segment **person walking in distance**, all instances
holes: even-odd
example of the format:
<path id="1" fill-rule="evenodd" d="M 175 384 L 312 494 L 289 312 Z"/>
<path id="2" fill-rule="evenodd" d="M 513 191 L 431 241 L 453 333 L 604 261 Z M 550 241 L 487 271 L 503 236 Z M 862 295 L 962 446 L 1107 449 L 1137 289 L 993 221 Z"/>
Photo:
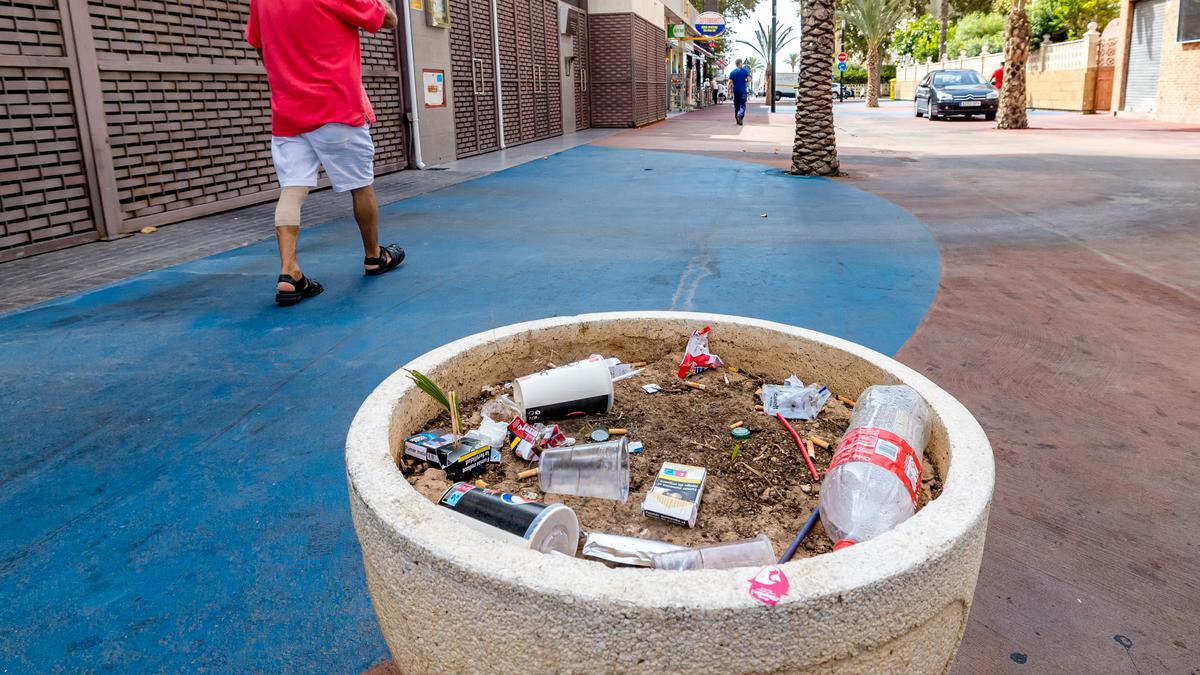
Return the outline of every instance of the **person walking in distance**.
<path id="1" fill-rule="evenodd" d="M 1002 61 L 997 69 L 993 73 L 991 77 L 991 82 L 997 89 L 1001 89 L 1003 84 L 1004 70 L 1004 62 Z"/>
<path id="2" fill-rule="evenodd" d="M 728 78 L 733 99 L 735 118 L 737 124 L 742 126 L 745 113 L 751 75 L 743 65 L 742 59 L 736 59 L 735 64 L 735 69 L 730 72 Z"/>
<path id="3" fill-rule="evenodd" d="M 381 247 L 378 242 L 378 207 L 373 186 L 374 147 L 369 128 L 376 118 L 361 81 L 360 29 L 373 33 L 397 27 L 397 14 L 387 0 L 250 0 L 249 16 L 244 38 L 257 49 L 265 65 L 271 96 L 272 126 L 272 159 L 282 191 L 274 214 L 281 267 L 274 298 L 279 305 L 293 305 L 324 291 L 320 283 L 302 274 L 296 255 L 301 207 L 310 189 L 317 186 L 319 168 L 323 166 L 335 192 L 352 192 L 353 210 L 364 248 L 364 274 L 379 275 L 395 269 L 404 259 L 406 253 L 396 243 Z"/>

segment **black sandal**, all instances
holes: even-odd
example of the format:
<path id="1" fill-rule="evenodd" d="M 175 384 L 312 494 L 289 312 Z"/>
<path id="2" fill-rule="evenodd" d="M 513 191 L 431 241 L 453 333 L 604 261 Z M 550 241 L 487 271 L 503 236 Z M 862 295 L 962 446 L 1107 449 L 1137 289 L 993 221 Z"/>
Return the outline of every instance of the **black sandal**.
<path id="1" fill-rule="evenodd" d="M 380 247 L 380 256 L 375 258 L 368 257 L 364 258 L 364 265 L 374 265 L 374 268 L 364 268 L 364 271 L 367 276 L 375 276 L 383 274 L 394 269 L 402 263 L 405 258 L 405 252 L 399 245 L 395 244 Z"/>
<path id="2" fill-rule="evenodd" d="M 281 306 L 295 305 L 305 299 L 319 294 L 323 291 L 323 287 L 320 283 L 305 276 L 298 281 L 294 280 L 290 275 L 280 274 L 276 283 L 287 283 L 293 285 L 294 291 L 277 291 L 275 299 L 276 303 Z"/>

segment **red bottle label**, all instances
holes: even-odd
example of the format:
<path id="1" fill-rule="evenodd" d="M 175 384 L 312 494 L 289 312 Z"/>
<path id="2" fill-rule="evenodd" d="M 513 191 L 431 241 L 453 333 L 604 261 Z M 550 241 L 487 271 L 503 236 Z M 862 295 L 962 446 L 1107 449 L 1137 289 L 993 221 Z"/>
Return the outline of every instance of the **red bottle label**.
<path id="1" fill-rule="evenodd" d="M 859 427 L 846 434 L 839 443 L 826 475 L 830 473 L 838 466 L 847 462 L 860 461 L 872 463 L 890 471 L 904 484 L 915 507 L 917 503 L 920 486 L 921 467 L 919 459 L 909 444 L 896 434 L 882 429 L 866 427 Z"/>

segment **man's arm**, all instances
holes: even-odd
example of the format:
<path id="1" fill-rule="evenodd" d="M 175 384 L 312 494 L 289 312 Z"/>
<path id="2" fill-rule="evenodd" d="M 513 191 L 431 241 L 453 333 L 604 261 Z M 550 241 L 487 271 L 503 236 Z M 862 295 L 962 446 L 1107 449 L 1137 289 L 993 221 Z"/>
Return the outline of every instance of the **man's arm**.
<path id="1" fill-rule="evenodd" d="M 392 4 L 387 0 L 380 0 L 385 9 L 385 17 L 381 28 L 390 30 L 396 28 L 398 24 L 398 16 Z"/>

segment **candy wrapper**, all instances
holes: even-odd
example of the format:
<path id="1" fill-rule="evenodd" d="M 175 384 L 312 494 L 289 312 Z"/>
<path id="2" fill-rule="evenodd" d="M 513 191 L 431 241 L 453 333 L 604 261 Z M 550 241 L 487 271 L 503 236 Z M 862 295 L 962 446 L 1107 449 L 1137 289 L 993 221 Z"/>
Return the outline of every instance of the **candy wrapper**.
<path id="1" fill-rule="evenodd" d="M 681 379 L 686 377 L 690 374 L 698 373 L 708 369 L 719 368 L 722 364 L 720 358 L 710 352 L 708 336 L 712 328 L 706 325 L 704 328 L 693 332 L 690 336 L 684 356 L 678 371 L 678 375 Z"/>
<path id="2" fill-rule="evenodd" d="M 781 413 L 787 419 L 811 420 L 815 418 L 831 395 L 826 387 L 816 384 L 806 385 L 794 375 L 784 381 L 783 385 L 768 384 L 763 386 L 761 396 L 764 414 L 771 416 Z"/>

